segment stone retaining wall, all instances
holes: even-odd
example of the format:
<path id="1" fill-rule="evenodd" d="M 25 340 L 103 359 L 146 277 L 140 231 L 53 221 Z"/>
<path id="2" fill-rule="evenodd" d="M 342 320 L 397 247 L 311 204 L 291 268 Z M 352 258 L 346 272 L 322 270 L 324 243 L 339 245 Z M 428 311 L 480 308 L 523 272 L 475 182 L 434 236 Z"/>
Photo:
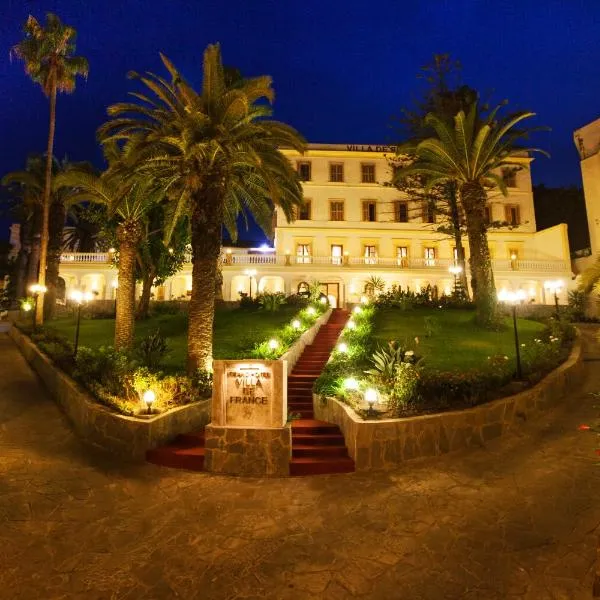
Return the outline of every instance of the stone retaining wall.
<path id="1" fill-rule="evenodd" d="M 564 397 L 568 398 L 568 390 L 583 373 L 582 348 L 578 337 L 567 360 L 533 387 L 523 392 L 469 409 L 408 418 L 365 421 L 357 417 L 353 410 L 336 399 L 313 396 L 315 418 L 337 424 L 343 432 L 350 456 L 354 459 L 357 470 L 371 470 L 393 468 L 403 461 L 415 458 L 433 456 L 470 447 L 481 447 L 487 442 L 519 426 L 537 413 L 556 404 Z"/>
<path id="2" fill-rule="evenodd" d="M 23 334 L 13 326 L 8 332 L 30 365 L 38 375 L 72 424 L 74 429 L 85 441 L 123 457 L 139 460 L 144 460 L 146 450 L 159 446 L 171 440 L 178 434 L 200 428 L 210 421 L 210 399 L 175 408 L 160 414 L 143 418 L 121 415 L 110 410 L 92 399 L 87 392 L 62 371 Z"/>
<path id="3" fill-rule="evenodd" d="M 280 357 L 280 360 L 287 360 L 287 374 L 290 375 L 294 367 L 304 350 L 306 346 L 312 344 L 319 330 L 329 319 L 332 312 L 331 307 L 327 311 L 322 314 L 308 330 L 303 333 L 295 343 L 291 346 L 287 352 Z"/>

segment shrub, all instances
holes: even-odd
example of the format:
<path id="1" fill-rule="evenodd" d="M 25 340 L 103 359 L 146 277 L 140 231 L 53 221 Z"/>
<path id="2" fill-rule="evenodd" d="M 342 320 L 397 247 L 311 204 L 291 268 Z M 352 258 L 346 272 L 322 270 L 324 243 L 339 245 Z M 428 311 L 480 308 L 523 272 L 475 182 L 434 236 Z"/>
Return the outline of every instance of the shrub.
<path id="1" fill-rule="evenodd" d="M 419 379 L 419 371 L 415 365 L 409 362 L 400 362 L 395 368 L 394 379 L 387 403 L 390 410 L 397 414 L 410 403 L 416 401 Z"/>
<path id="2" fill-rule="evenodd" d="M 172 300 L 168 301 L 157 301 L 151 305 L 151 311 L 153 315 L 170 315 L 179 314 L 181 311 L 181 305 L 179 301 Z"/>
<path id="3" fill-rule="evenodd" d="M 240 300 L 239 305 L 240 309 L 247 310 L 256 310 L 259 308 L 259 304 L 256 298 L 250 298 L 249 295 L 243 292 L 239 292 L 240 296 Z"/>
<path id="4" fill-rule="evenodd" d="M 295 306 L 299 308 L 304 308 L 308 305 L 309 301 L 307 295 L 297 294 L 293 294 L 286 297 L 286 304 L 290 306 Z"/>
<path id="5" fill-rule="evenodd" d="M 213 378 L 212 373 L 204 369 L 197 369 L 197 370 L 192 380 L 193 385 L 194 385 L 198 392 L 198 395 L 202 398 L 206 398 L 210 397 L 212 393 L 213 383 Z"/>
<path id="6" fill-rule="evenodd" d="M 139 343 L 137 350 L 139 356 L 142 364 L 149 369 L 157 369 L 168 350 L 166 339 L 161 334 L 159 328 L 156 331 L 150 334 Z"/>
<path id="7" fill-rule="evenodd" d="M 127 373 L 133 371 L 135 364 L 125 352 L 116 351 L 113 347 L 101 347 L 96 350 L 81 346 L 78 351 L 73 372 L 73 377 L 86 387 L 93 386 L 92 391 L 96 391 L 98 385 L 111 395 L 126 397 L 125 378 Z"/>
<path id="8" fill-rule="evenodd" d="M 257 301 L 261 309 L 270 312 L 275 312 L 279 310 L 281 306 L 286 303 L 286 299 L 284 294 L 280 292 L 273 293 L 265 292 L 257 296 Z"/>

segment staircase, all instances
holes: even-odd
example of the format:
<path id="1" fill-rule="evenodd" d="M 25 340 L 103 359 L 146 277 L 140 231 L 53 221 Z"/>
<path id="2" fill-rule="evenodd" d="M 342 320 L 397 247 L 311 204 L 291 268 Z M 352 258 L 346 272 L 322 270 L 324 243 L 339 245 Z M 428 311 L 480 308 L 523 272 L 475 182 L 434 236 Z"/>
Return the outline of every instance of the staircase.
<path id="1" fill-rule="evenodd" d="M 146 451 L 146 459 L 148 462 L 162 466 L 185 469 L 195 471 L 204 471 L 204 465 L 205 443 L 204 433 L 204 429 L 197 432 L 178 435 L 174 440 L 167 445 L 152 449 Z"/>
<path id="2" fill-rule="evenodd" d="M 293 415 L 300 415 L 301 419 L 292 420 L 292 457 L 290 463 L 290 475 L 309 475 L 331 473 L 354 472 L 354 462 L 348 455 L 344 438 L 339 428 L 335 425 L 314 419 L 312 392 L 314 382 L 320 374 L 330 355 L 349 316 L 348 310 L 334 309 L 328 322 L 321 327 L 312 344 L 306 347 L 288 378 L 288 414 Z"/>
<path id="3" fill-rule="evenodd" d="M 335 425 L 314 419 L 312 388 L 315 380 L 319 376 L 349 316 L 348 310 L 334 309 L 328 322 L 321 327 L 312 344 L 307 346 L 288 378 L 288 414 L 300 414 L 301 418 L 292 422 L 292 457 L 290 463 L 290 475 L 306 475 L 354 472 L 354 462 L 348 455 L 344 438 L 339 428 Z M 198 471 L 204 470 L 205 441 L 204 429 L 196 432 L 179 435 L 167 445 L 148 450 L 145 457 L 148 462 L 162 466 Z"/>

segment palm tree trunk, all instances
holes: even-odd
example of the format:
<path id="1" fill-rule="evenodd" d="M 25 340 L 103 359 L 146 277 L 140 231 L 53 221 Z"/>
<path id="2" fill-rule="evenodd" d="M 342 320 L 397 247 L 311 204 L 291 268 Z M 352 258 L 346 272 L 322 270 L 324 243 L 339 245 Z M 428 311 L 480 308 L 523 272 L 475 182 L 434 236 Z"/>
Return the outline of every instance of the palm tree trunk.
<path id="1" fill-rule="evenodd" d="M 155 279 L 156 271 L 154 268 L 150 268 L 148 272 L 144 276 L 142 282 L 142 291 L 138 305 L 136 319 L 147 319 L 149 316 L 149 305 L 151 294 L 151 289 Z"/>
<path id="2" fill-rule="evenodd" d="M 485 212 L 486 194 L 484 189 L 479 183 L 466 183 L 461 188 L 461 199 L 465 212 L 470 253 L 470 265 L 471 269 L 473 293 L 476 311 L 476 322 L 483 327 L 493 327 L 497 320 L 497 300 L 487 236 L 487 231 L 485 223 Z"/>
<path id="3" fill-rule="evenodd" d="M 189 375 L 193 375 L 197 369 L 210 370 L 212 366 L 212 347 L 215 301 L 215 282 L 217 274 L 217 265 L 221 249 L 221 237 L 223 212 L 221 196 L 217 188 L 211 188 L 202 197 L 196 199 L 193 210 L 191 228 L 192 262 L 192 289 L 189 307 L 188 344 L 187 371 Z"/>
<path id="4" fill-rule="evenodd" d="M 117 230 L 117 236 L 119 243 L 118 285 L 117 290 L 115 332 L 115 349 L 120 350 L 132 348 L 134 342 L 135 322 L 135 272 L 137 245 L 141 229 L 138 224 L 129 224 L 125 223 L 120 225 Z"/>
<path id="5" fill-rule="evenodd" d="M 57 289 L 58 283 L 60 260 L 63 244 L 63 231 L 66 215 L 66 210 L 63 201 L 56 201 L 51 204 L 49 227 L 49 238 L 47 264 L 46 279 L 46 284 L 48 289 L 44 305 L 44 318 L 49 319 L 54 317 L 56 310 Z"/>
<path id="6" fill-rule="evenodd" d="M 457 263 L 462 269 L 459 276 L 465 299 L 469 300 L 469 292 L 466 271 L 465 251 L 462 242 L 462 237 L 460 215 L 456 188 L 456 184 L 451 183 L 449 187 L 449 193 L 448 197 L 450 208 L 450 215 L 455 244 L 457 255 Z"/>
<path id="7" fill-rule="evenodd" d="M 43 204 L 40 255 L 38 283 L 45 286 L 46 278 L 47 256 L 49 231 L 49 217 L 52 176 L 53 148 L 56 119 L 56 101 L 57 89 L 56 82 L 54 79 L 50 95 L 50 118 L 46 162 L 45 182 Z M 40 294 L 37 304 L 35 320 L 37 325 L 43 324 L 44 316 L 44 294 Z"/>
<path id="8" fill-rule="evenodd" d="M 31 219 L 27 219 L 21 223 L 20 232 L 20 248 L 17 260 L 15 291 L 16 297 L 18 299 L 25 297 L 27 293 L 27 284 L 28 262 L 31 251 L 31 239 L 32 227 Z"/>

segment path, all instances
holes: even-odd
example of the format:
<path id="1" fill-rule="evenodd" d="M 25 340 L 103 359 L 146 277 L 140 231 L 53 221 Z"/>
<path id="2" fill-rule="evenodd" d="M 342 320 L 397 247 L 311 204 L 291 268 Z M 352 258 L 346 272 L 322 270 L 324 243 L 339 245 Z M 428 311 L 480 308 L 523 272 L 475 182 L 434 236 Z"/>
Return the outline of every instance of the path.
<path id="1" fill-rule="evenodd" d="M 570 409 L 559 409 L 518 435 L 501 439 L 481 450 L 408 463 L 393 473 L 350 474 L 280 480 L 245 480 L 171 470 L 151 465 L 120 465 L 79 443 L 5 334 L 0 337 L 0 598 L 13 600 L 52 599 L 235 599 L 289 600 L 361 598 L 416 600 L 589 599 L 600 514 L 600 469 L 594 465 L 595 437 L 575 431 L 579 423 L 589 421 L 598 413 L 587 391 L 600 389 L 599 363 L 587 362 L 588 379 Z M 591 330 L 586 327 L 585 334 L 590 348 Z M 590 350 L 600 359 L 600 348 Z"/>

